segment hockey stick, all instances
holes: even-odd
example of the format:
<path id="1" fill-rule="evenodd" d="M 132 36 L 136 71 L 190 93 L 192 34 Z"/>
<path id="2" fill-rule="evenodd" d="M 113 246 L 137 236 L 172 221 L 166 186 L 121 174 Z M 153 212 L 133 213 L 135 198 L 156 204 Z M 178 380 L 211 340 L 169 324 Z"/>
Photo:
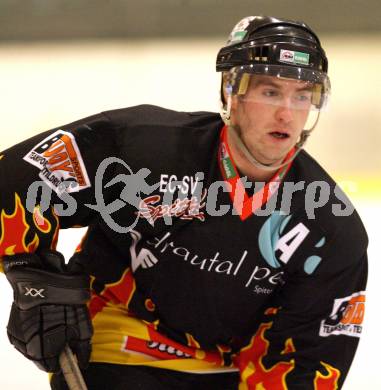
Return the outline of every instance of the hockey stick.
<path id="1" fill-rule="evenodd" d="M 76 358 L 68 345 L 67 344 L 62 352 L 59 357 L 59 363 L 68 386 L 70 390 L 87 390 L 87 387 L 85 383 L 80 370 L 78 366 Z"/>

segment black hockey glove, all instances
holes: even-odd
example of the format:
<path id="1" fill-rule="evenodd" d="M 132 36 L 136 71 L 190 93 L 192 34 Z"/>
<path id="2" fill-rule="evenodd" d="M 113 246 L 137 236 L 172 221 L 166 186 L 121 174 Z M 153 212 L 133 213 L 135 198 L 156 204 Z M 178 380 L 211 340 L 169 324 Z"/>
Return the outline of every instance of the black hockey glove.
<path id="1" fill-rule="evenodd" d="M 9 339 L 16 349 L 33 362 L 42 370 L 50 372 L 56 372 L 60 371 L 59 356 L 67 343 L 77 357 L 80 368 L 85 368 L 90 357 L 91 345 L 92 327 L 86 303 L 90 299 L 89 282 L 89 277 L 66 266 L 63 256 L 59 252 L 51 251 L 46 251 L 38 254 L 19 254 L 11 256 L 4 256 L 3 261 L 4 272 L 14 291 L 14 297 L 7 329 Z"/>

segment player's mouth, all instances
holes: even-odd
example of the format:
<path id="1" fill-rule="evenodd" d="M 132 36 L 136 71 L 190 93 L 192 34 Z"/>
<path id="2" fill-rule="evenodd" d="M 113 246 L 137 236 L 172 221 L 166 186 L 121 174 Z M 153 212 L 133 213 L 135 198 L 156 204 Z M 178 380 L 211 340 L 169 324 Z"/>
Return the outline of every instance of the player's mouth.
<path id="1" fill-rule="evenodd" d="M 273 131 L 268 134 L 276 139 L 286 139 L 290 137 L 290 136 L 287 132 L 279 131 Z"/>

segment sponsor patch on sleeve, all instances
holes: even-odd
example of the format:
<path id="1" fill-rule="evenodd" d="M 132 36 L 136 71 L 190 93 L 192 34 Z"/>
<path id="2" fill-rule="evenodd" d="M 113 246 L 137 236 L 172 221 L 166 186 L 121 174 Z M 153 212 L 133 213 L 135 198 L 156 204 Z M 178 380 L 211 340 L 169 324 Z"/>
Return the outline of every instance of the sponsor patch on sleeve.
<path id="1" fill-rule="evenodd" d="M 36 167 L 40 170 L 39 177 L 51 188 L 59 195 L 64 192 L 77 192 L 91 186 L 81 154 L 76 142 L 74 135 L 68 132 L 62 130 L 58 130 L 46 138 L 25 155 L 23 159 Z"/>
<path id="2" fill-rule="evenodd" d="M 361 337 L 362 325 L 365 309 L 365 292 L 356 292 L 350 296 L 343 298 L 335 299 L 332 311 L 328 318 L 324 319 L 321 323 L 319 335 L 323 337 L 327 337 L 333 335 L 345 335 L 355 337 Z"/>

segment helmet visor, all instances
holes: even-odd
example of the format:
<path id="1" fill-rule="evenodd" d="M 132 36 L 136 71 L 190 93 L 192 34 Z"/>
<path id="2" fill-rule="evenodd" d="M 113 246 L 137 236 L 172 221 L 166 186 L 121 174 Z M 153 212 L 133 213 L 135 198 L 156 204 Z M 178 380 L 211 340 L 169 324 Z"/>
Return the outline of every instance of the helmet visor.
<path id="1" fill-rule="evenodd" d="M 250 65 L 236 67 L 227 72 L 225 78 L 226 93 L 229 95 L 238 95 L 242 101 L 285 107 L 293 110 L 314 111 L 319 111 L 326 106 L 330 92 L 330 84 L 328 76 L 324 73 L 319 71 L 296 67 L 277 65 L 254 64 Z"/>

